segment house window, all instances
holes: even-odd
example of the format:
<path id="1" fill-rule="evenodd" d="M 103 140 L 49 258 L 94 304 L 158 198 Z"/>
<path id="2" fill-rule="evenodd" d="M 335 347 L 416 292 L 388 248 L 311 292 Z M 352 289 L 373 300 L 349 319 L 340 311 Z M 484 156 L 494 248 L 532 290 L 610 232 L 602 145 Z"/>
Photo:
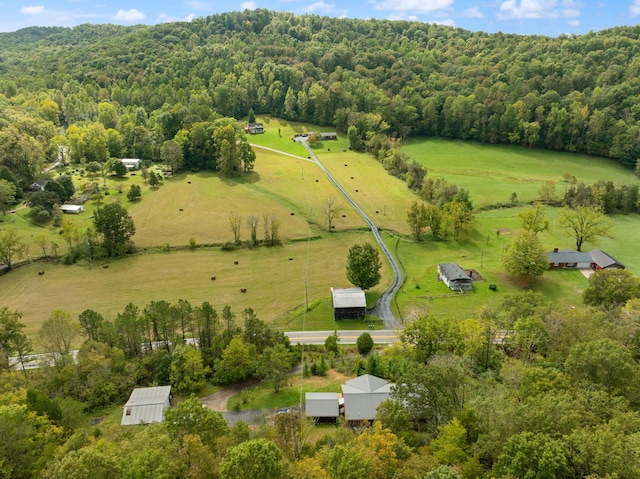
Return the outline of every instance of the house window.
<path id="1" fill-rule="evenodd" d="M 130 416 L 131 414 L 131 408 L 127 408 L 126 411 L 126 416 Z"/>

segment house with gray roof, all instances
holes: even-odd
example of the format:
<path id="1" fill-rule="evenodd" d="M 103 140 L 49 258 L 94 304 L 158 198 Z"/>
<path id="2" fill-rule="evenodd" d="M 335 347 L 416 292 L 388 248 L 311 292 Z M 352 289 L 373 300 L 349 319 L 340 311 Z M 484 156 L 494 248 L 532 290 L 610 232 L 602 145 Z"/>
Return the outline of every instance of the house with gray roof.
<path id="1" fill-rule="evenodd" d="M 599 271 L 603 269 L 615 268 L 616 269 L 625 269 L 625 265 L 618 261 L 614 257 L 603 251 L 598 249 L 596 249 L 589 252 L 592 259 L 592 267 L 595 271 Z"/>
<path id="2" fill-rule="evenodd" d="M 348 381 L 342 385 L 342 389 L 344 398 L 344 412 L 346 421 L 352 421 L 375 420 L 378 406 L 384 401 L 390 398 L 391 387 L 394 385 L 381 378 L 366 374 Z"/>
<path id="3" fill-rule="evenodd" d="M 584 252 L 579 252 L 571 250 L 559 250 L 556 247 L 553 252 L 547 253 L 548 262 L 551 269 L 571 268 L 584 269 L 592 267 L 592 257 L 590 253 Z"/>
<path id="4" fill-rule="evenodd" d="M 452 291 L 468 291 L 473 289 L 473 279 L 467 272 L 456 263 L 442 263 L 438 265 L 438 279 L 442 280 Z"/>
<path id="5" fill-rule="evenodd" d="M 334 320 L 355 319 L 364 319 L 366 308 L 366 299 L 364 291 L 360 288 L 355 287 L 351 288 L 331 288 L 334 316 Z"/>
<path id="6" fill-rule="evenodd" d="M 162 422 L 164 419 L 164 411 L 170 406 L 171 392 L 171 386 L 156 386 L 158 387 L 137 388 L 133 390 L 129 399 L 123 409 L 121 425 L 129 425 L 148 424 L 154 422 Z"/>

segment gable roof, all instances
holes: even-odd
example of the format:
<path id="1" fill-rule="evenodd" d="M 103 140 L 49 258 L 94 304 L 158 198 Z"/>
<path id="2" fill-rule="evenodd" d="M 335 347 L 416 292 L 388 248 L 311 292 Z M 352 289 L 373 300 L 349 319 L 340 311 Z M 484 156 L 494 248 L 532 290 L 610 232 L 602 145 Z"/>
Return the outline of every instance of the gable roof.
<path id="1" fill-rule="evenodd" d="M 139 388 L 133 390 L 129 399 L 124 407 L 121 425 L 130 425 L 143 423 L 160 422 L 163 420 L 163 416 L 165 405 L 169 399 L 171 390 L 171 386 L 157 386 L 159 387 Z"/>
<path id="2" fill-rule="evenodd" d="M 463 280 L 468 281 L 472 281 L 472 278 L 456 263 L 443 263 L 438 265 L 438 267 L 442 275 L 446 276 L 449 281 L 458 281 Z"/>
<path id="3" fill-rule="evenodd" d="M 559 251 L 550 252 L 546 253 L 549 263 L 557 264 L 564 263 L 592 263 L 592 257 L 590 253 L 583 252 L 579 252 L 572 250 L 563 250 Z"/>
<path id="4" fill-rule="evenodd" d="M 622 267 L 620 268 L 625 268 L 625 266 L 613 257 L 607 253 L 599 249 L 595 249 L 588 253 L 596 264 L 602 268 L 606 268 L 607 267 L 616 265 Z"/>
<path id="5" fill-rule="evenodd" d="M 366 374 L 350 380 L 341 386 L 344 394 L 357 394 L 380 393 L 389 393 L 391 385 L 386 380 L 369 374 Z"/>
<path id="6" fill-rule="evenodd" d="M 366 308 L 366 299 L 364 291 L 360 288 L 355 287 L 353 288 L 331 288 L 333 302 L 334 308 Z"/>

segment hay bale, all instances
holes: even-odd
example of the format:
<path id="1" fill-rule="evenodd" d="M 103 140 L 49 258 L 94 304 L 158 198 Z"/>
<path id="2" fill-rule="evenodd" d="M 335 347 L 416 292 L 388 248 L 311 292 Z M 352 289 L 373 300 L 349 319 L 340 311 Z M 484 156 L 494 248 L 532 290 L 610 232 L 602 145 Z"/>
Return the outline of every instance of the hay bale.
<path id="1" fill-rule="evenodd" d="M 211 280 L 215 281 L 216 280 L 216 276 L 214 275 L 215 276 L 211 276 Z"/>
<path id="2" fill-rule="evenodd" d="M 293 259 L 293 257 L 289 257 L 289 261 L 292 261 Z"/>
<path id="3" fill-rule="evenodd" d="M 44 270 L 40 270 L 39 272 L 38 270 L 38 275 L 44 275 L 45 273 L 45 271 Z"/>
<path id="4" fill-rule="evenodd" d="M 234 263 L 234 265 L 238 265 L 239 263 L 239 261 L 235 260 Z"/>
<path id="5" fill-rule="evenodd" d="M 245 288 L 241 288 L 240 291 L 242 293 L 246 293 L 247 289 Z"/>
<path id="6" fill-rule="evenodd" d="M 110 266 L 108 264 L 104 264 L 103 263 L 102 268 L 106 269 Z"/>

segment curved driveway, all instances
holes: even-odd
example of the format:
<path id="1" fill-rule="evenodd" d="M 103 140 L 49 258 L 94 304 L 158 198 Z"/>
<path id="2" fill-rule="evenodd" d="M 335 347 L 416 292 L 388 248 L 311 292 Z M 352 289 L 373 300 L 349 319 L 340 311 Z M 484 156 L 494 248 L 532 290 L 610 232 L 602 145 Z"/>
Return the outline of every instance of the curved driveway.
<path id="1" fill-rule="evenodd" d="M 384 242 L 378 228 L 373 222 L 356 203 L 337 182 L 316 156 L 303 137 L 299 137 L 295 139 L 304 146 L 308 152 L 310 157 L 326 176 L 334 185 L 341 194 L 353 207 L 356 211 L 365 221 L 368 225 L 391 267 L 394 276 L 392 284 L 382 295 L 369 313 L 378 317 L 384 321 L 385 329 L 392 329 L 402 327 L 400 323 L 393 313 L 392 306 L 392 301 L 395 294 L 400 288 L 402 284 L 402 271 Z"/>

